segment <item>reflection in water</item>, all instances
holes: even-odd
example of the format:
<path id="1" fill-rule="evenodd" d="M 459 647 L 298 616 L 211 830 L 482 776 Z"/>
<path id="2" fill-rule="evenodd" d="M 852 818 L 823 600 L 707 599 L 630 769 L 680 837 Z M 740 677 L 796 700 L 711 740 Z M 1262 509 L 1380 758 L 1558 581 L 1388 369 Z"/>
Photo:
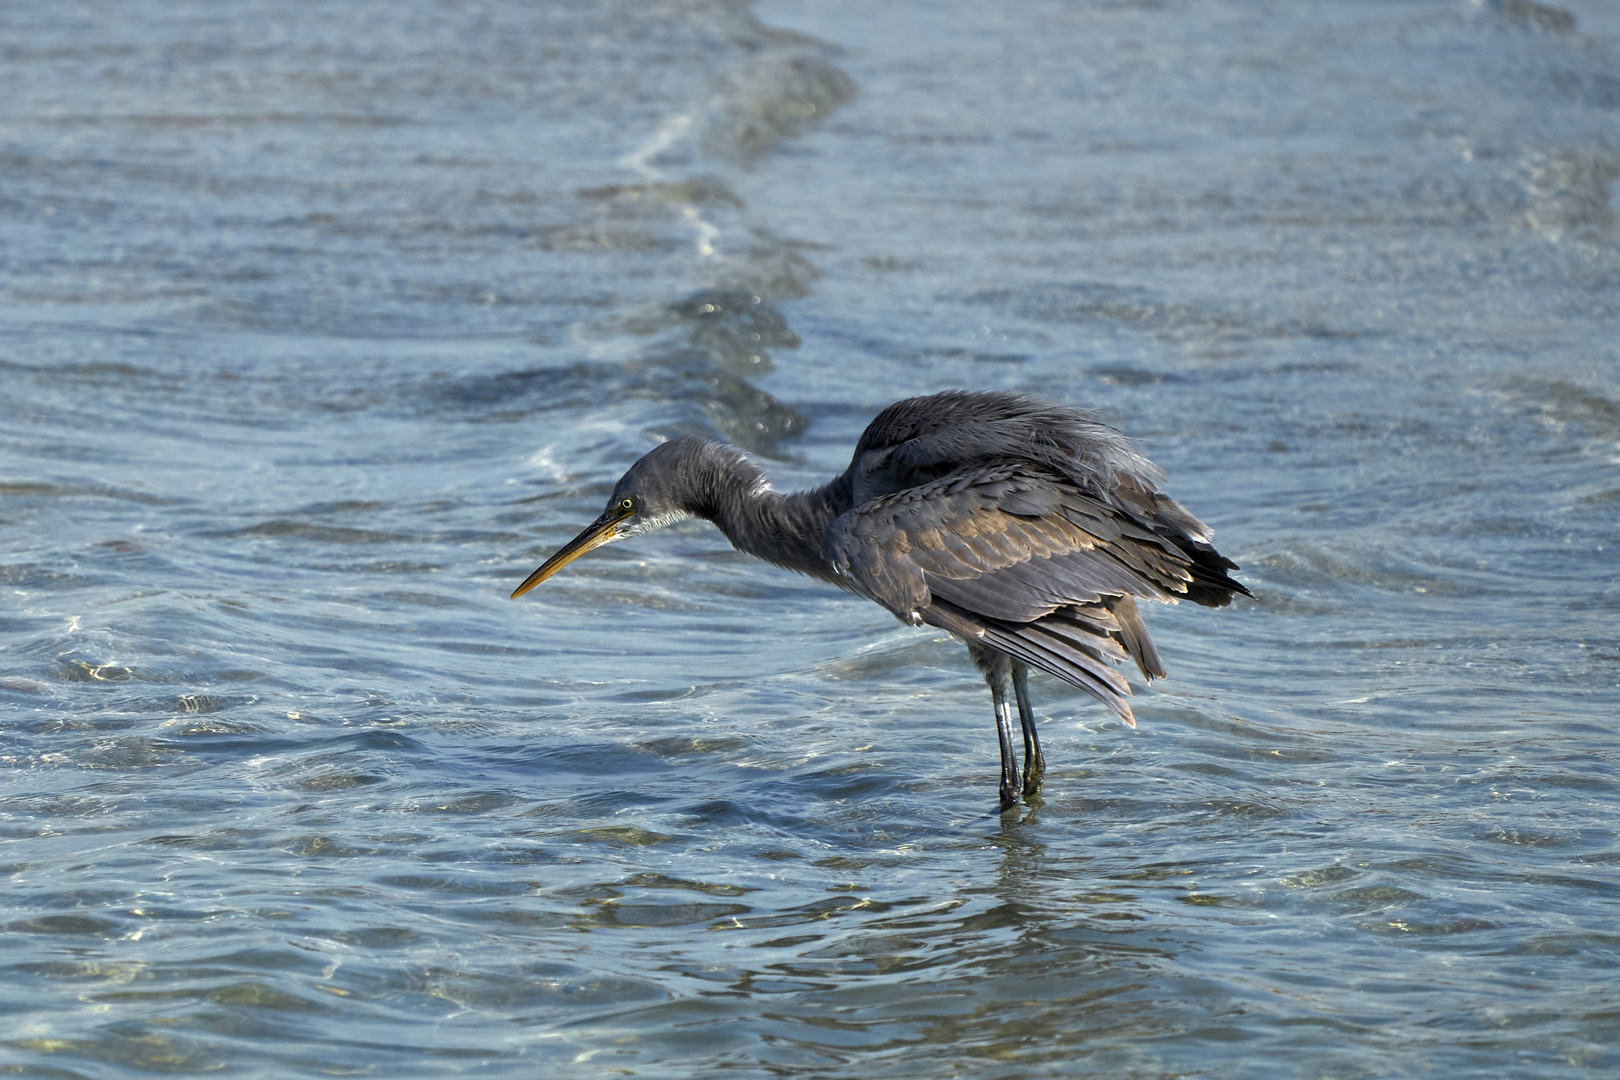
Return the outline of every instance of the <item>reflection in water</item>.
<path id="1" fill-rule="evenodd" d="M 925 1073 L 967 1059 L 1020 1061 L 1024 1067 L 1084 1059 L 1176 1067 L 1156 1055 L 1122 1047 L 1176 1030 L 1195 1016 L 1204 1024 L 1219 1023 L 1201 999 L 1219 996 L 1212 985 L 1173 969 L 1181 950 L 1175 931 L 1146 915 L 1129 887 L 1099 888 L 1073 865 L 1054 865 L 1038 836 L 1037 808 L 1016 819 L 1008 814 L 982 851 L 993 886 L 962 882 L 949 895 L 880 897 L 886 890 L 852 880 L 827 899 L 766 916 L 727 916 L 709 927 L 721 936 L 723 963 L 671 965 L 663 970 L 694 980 L 702 997 L 744 996 L 766 1001 L 760 1064 L 787 1068 L 808 1054 L 825 1064 L 858 1062 L 878 1075 Z M 676 1000 L 621 1017 L 616 1031 L 650 1031 L 698 1025 L 724 1046 L 737 1045 L 719 1017 L 699 1025 L 688 1000 Z M 818 862 L 825 869 L 875 881 L 904 874 L 907 858 L 852 859 L 837 857 Z M 1157 867 L 1156 875 L 1175 877 L 1175 868 Z"/>

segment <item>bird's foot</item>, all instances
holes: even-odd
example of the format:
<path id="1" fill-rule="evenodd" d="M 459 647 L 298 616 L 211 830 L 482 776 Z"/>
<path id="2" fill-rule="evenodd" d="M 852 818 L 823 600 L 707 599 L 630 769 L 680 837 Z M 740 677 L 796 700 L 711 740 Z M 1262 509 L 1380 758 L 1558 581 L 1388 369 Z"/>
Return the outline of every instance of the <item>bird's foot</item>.
<path id="1" fill-rule="evenodd" d="M 1015 808 L 1019 801 L 1019 792 L 1017 786 L 1004 781 L 999 789 L 1000 811 L 1004 813 Z"/>
<path id="2" fill-rule="evenodd" d="M 1024 770 L 1022 791 L 1025 797 L 1038 793 L 1041 787 L 1045 771 L 1045 764 L 1042 758 L 1038 757 Z"/>

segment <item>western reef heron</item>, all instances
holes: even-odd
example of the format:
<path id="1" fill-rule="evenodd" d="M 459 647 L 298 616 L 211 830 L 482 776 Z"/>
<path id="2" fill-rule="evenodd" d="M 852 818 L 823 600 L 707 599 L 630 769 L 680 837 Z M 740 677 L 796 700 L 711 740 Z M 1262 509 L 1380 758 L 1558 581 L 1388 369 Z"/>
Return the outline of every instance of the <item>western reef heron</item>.
<path id="1" fill-rule="evenodd" d="M 1163 472 L 1132 448 L 1124 435 L 1074 407 L 1012 393 L 952 391 L 900 401 L 883 410 L 863 432 L 846 471 L 818 489 L 777 494 L 761 469 L 736 447 L 695 437 L 670 440 L 641 457 L 618 482 L 604 512 L 513 590 L 516 599 L 595 547 L 696 516 L 714 523 L 738 550 L 873 599 L 910 626 L 932 625 L 963 640 L 992 693 L 1001 758 L 1000 801 L 1004 811 L 1039 790 L 1045 767 L 1027 691 L 1028 669 L 1036 667 L 1090 693 L 1134 728 L 1127 683 L 1113 665 L 1129 657 L 1148 682 L 1167 673 L 1138 613 L 1137 598 L 1223 607 L 1246 588 L 1226 573 L 1238 567 L 1210 546 L 1210 529 L 1157 488 Z M 1016 703 L 1025 754 L 1020 778 L 1011 706 Z"/>

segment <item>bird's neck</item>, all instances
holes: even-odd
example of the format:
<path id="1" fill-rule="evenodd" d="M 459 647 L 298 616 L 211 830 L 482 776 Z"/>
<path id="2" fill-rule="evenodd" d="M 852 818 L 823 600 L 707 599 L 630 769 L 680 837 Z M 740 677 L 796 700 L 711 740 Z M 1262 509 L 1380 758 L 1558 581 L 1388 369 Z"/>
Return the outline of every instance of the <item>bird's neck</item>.
<path id="1" fill-rule="evenodd" d="M 718 499 L 700 515 L 714 522 L 737 549 L 781 567 L 835 582 L 837 578 L 821 554 L 822 538 L 830 523 L 850 506 L 850 486 L 846 476 L 815 489 L 783 495 L 763 487 L 763 473 L 751 477 L 738 477 L 747 487 L 732 493 L 733 497 Z"/>

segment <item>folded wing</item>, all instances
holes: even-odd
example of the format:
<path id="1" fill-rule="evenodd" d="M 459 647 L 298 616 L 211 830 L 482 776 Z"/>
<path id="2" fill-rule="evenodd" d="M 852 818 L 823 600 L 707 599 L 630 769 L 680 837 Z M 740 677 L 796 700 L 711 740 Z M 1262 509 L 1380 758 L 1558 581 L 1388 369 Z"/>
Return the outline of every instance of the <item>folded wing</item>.
<path id="1" fill-rule="evenodd" d="M 823 557 L 856 589 L 911 623 L 927 623 L 1000 650 L 1088 691 L 1130 723 L 1129 687 L 1112 666 L 1129 655 L 1147 680 L 1165 675 L 1161 659 L 1138 615 L 1135 598 L 1223 604 L 1244 588 L 1224 572 L 1237 568 L 1208 545 L 1208 530 L 1134 470 L 1107 476 L 1089 469 L 1075 477 L 1044 462 L 976 463 L 909 487 L 876 495 L 836 518 L 823 537 Z"/>

